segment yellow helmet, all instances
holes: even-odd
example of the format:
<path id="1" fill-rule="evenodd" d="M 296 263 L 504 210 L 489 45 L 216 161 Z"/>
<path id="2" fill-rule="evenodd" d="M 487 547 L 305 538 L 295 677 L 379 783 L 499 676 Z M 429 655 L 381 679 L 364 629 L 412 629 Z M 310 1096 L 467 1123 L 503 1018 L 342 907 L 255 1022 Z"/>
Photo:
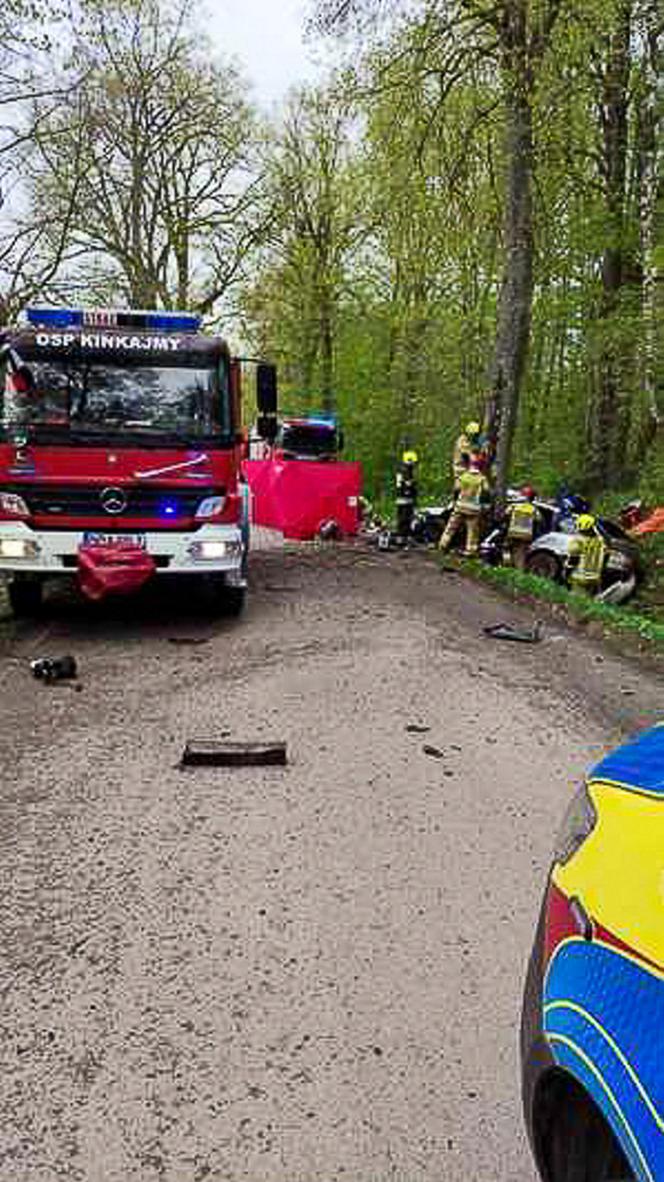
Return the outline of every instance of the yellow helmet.
<path id="1" fill-rule="evenodd" d="M 581 532 L 589 532 L 596 526 L 596 519 L 594 515 L 589 513 L 579 514 L 576 520 L 576 527 Z"/>
<path id="2" fill-rule="evenodd" d="M 480 424 L 476 421 L 470 421 L 466 426 L 465 431 L 466 435 L 472 438 L 473 437 L 479 435 L 481 430 Z"/>
<path id="3" fill-rule="evenodd" d="M 417 453 L 413 450 L 408 450 L 403 452 L 402 458 L 402 462 L 406 464 L 412 464 L 418 462 L 418 457 Z"/>

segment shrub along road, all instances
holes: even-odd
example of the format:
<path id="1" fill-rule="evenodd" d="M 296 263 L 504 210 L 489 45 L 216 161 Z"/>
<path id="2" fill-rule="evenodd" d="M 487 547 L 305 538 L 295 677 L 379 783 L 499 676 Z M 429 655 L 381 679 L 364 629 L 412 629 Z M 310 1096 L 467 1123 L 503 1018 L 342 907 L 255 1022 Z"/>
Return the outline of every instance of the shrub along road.
<path id="1" fill-rule="evenodd" d="M 466 1182 L 470 1179 L 533 1182 L 534 1173 L 522 1133 L 518 1087 L 517 1035 L 522 980 L 555 827 L 581 770 L 631 729 L 655 720 L 659 694 L 656 678 L 561 627 L 547 626 L 541 644 L 528 646 L 484 640 L 481 627 L 501 619 L 531 622 L 532 616 L 424 560 L 344 550 L 257 555 L 251 608 L 240 623 L 203 619 L 180 592 L 95 611 L 55 600 L 38 626 L 8 629 L 0 659 L 3 776 L 0 866 L 2 1027 L 0 1176 L 28 1182 L 194 1182 L 243 1179 L 252 1182 Z M 287 739 L 289 768 L 179 771 L 178 760 L 188 738 Z M 32 680 L 28 659 L 70 651 L 80 662 L 82 692 Z"/>

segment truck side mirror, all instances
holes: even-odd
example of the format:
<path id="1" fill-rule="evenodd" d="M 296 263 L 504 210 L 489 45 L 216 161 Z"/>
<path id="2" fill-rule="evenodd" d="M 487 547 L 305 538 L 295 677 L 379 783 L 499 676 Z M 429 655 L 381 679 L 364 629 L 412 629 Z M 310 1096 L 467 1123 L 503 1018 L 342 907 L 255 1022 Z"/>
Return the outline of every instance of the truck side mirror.
<path id="1" fill-rule="evenodd" d="M 276 365 L 262 362 L 257 365 L 256 376 L 256 387 L 258 418 L 256 426 L 260 437 L 270 442 L 274 442 L 277 432 L 278 389 Z"/>

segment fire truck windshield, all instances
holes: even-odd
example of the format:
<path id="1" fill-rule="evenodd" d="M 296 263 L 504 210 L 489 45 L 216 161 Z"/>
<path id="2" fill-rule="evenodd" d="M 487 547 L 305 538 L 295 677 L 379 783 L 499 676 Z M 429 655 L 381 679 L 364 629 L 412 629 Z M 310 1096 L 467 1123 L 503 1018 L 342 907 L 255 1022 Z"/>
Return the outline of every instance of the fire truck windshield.
<path id="1" fill-rule="evenodd" d="M 227 368 L 223 361 L 206 367 L 199 356 L 196 365 L 140 364 L 111 364 L 44 356 L 27 360 L 18 368 L 6 362 L 0 375 L 0 424 L 5 431 L 26 428 L 37 440 L 40 436 L 66 439 L 71 436 L 109 437 L 116 443 L 122 438 L 138 443 L 154 438 L 154 443 L 227 440 L 231 430 Z"/>

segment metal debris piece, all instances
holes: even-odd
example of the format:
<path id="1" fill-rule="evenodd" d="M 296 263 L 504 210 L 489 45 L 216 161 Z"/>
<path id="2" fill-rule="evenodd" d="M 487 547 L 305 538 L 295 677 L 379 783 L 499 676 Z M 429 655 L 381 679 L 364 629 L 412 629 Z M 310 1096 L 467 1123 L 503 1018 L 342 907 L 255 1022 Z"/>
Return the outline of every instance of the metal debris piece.
<path id="1" fill-rule="evenodd" d="M 181 760 L 180 767 L 229 767 L 252 766 L 285 766 L 287 762 L 287 748 L 284 742 L 241 742 L 206 740 L 195 740 L 186 744 Z"/>
<path id="2" fill-rule="evenodd" d="M 410 723 L 406 725 L 405 729 L 407 733 L 416 734 L 423 734 L 428 733 L 431 729 L 431 727 L 423 724 Z"/>
<path id="3" fill-rule="evenodd" d="M 77 679 L 77 665 L 74 657 L 67 655 L 59 658 L 40 658 L 29 662 L 34 677 L 49 684 L 59 681 Z"/>
<path id="4" fill-rule="evenodd" d="M 524 643 L 536 643 L 542 640 L 542 627 L 539 620 L 532 629 L 519 628 L 509 624 L 502 623 L 484 627 L 484 633 L 493 639 L 513 641 Z"/>

